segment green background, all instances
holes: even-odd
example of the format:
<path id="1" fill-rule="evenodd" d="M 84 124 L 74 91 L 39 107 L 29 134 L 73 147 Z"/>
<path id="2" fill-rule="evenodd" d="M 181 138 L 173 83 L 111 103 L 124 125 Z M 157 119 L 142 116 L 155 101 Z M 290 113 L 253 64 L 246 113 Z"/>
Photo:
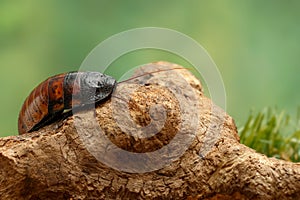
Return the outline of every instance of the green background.
<path id="1" fill-rule="evenodd" d="M 77 70 L 83 60 L 92 49 L 103 40 L 114 34 L 130 29 L 140 27 L 161 27 L 173 29 L 183 33 L 193 38 L 207 50 L 219 68 L 225 85 L 227 97 L 227 112 L 236 120 L 238 127 L 244 123 L 251 109 L 259 110 L 266 106 L 276 106 L 293 114 L 299 105 L 300 94 L 298 90 L 300 83 L 300 69 L 299 65 L 300 49 L 300 1 L 246 1 L 242 0 L 220 1 L 212 1 L 17 1 L 0 1 L 0 88 L 1 92 L 0 105 L 0 136 L 17 134 L 17 123 L 18 113 L 25 98 L 34 87 L 49 76 L 68 71 Z M 160 60 L 166 60 L 176 62 L 182 62 L 176 56 L 163 52 L 144 51 L 131 53 L 122 57 L 112 64 L 117 67 L 129 68 L 143 63 Z M 110 74 L 117 76 L 117 71 Z"/>

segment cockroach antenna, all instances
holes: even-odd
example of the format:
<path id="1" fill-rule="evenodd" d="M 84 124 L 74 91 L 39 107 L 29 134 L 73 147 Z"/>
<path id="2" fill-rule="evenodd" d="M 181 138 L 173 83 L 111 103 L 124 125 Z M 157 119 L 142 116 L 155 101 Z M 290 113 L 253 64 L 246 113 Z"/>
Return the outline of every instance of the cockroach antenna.
<path id="1" fill-rule="evenodd" d="M 124 83 L 131 80 L 141 77 L 152 74 L 157 73 L 163 72 L 166 71 L 177 70 L 182 69 L 180 70 L 184 69 L 189 70 L 192 68 L 175 67 L 177 68 L 167 69 L 163 69 L 151 72 L 149 72 L 139 75 L 132 77 L 123 81 L 117 82 L 117 84 Z M 113 95 L 111 96 L 115 98 L 116 98 L 123 101 L 123 102 L 127 103 L 126 100 L 120 97 Z"/>
<path id="2" fill-rule="evenodd" d="M 123 81 L 118 82 L 117 84 L 123 83 L 134 79 L 148 75 L 150 75 L 156 73 L 167 71 L 176 70 L 181 69 L 181 70 L 183 69 L 190 70 L 190 68 L 176 67 L 177 68 L 167 69 L 163 69 L 151 72 L 149 72 L 139 75 L 135 76 Z"/>

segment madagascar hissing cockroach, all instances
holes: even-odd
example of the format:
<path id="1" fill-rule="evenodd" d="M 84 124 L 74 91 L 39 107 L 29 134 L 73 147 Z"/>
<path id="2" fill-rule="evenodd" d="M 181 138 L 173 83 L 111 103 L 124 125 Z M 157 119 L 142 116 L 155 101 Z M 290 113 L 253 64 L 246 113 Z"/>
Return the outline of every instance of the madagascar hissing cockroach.
<path id="1" fill-rule="evenodd" d="M 86 105 L 90 105 L 106 101 L 112 94 L 118 82 L 113 77 L 97 72 L 70 72 L 53 76 L 41 83 L 29 94 L 24 103 L 19 114 L 18 123 L 18 130 L 19 134 L 35 131 L 55 120 L 63 116 L 64 114 L 71 114 L 71 109 L 83 107 Z M 176 69 L 186 69 L 184 68 L 174 68 L 170 69 L 160 70 L 148 73 L 131 78 L 126 81 L 146 75 L 158 72 Z M 68 113 L 63 112 L 69 109 Z"/>
<path id="2" fill-rule="evenodd" d="M 19 114 L 18 127 L 19 134 L 23 134 L 27 132 L 31 132 L 39 129 L 61 115 L 66 110 L 84 105 L 93 104 L 93 103 L 103 101 L 111 95 L 116 85 L 116 80 L 109 76 L 96 72 L 70 72 L 53 76 L 38 85 L 30 94 L 26 99 Z"/>

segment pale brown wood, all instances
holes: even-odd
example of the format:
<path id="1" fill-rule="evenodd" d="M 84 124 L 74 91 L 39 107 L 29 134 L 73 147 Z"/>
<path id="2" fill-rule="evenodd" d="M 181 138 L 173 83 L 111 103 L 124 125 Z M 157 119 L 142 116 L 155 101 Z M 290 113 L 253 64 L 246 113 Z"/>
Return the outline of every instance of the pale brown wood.
<path id="1" fill-rule="evenodd" d="M 132 88 L 131 100 L 128 104 L 129 115 L 139 128 L 152 125 L 151 130 L 162 124 L 151 124 L 150 118 L 157 119 L 166 119 L 160 132 L 149 139 L 129 135 L 123 132 L 114 118 L 113 101 L 109 100 L 99 106 L 94 110 L 85 110 L 76 115 L 65 120 L 48 126 L 35 132 L 17 136 L 4 137 L 0 139 L 0 199 L 300 199 L 300 163 L 293 163 L 272 158 L 268 158 L 239 143 L 239 139 L 233 119 L 204 96 L 199 80 L 186 70 L 176 70 L 176 72 L 155 73 L 151 75 L 151 79 L 162 79 L 178 85 L 178 90 L 185 89 L 177 78 L 178 73 L 191 85 L 191 91 L 182 91 L 187 98 L 194 98 L 193 94 L 197 96 L 198 107 L 190 107 L 186 114 L 198 112 L 197 127 L 194 133 L 195 138 L 188 131 L 193 127 L 186 127 L 185 131 L 173 147 L 165 151 L 165 157 L 174 155 L 184 142 L 192 138 L 191 143 L 181 156 L 175 159 L 168 165 L 153 171 L 148 167 L 154 163 L 135 162 L 129 158 L 111 154 L 103 155 L 104 161 L 127 165 L 129 170 L 122 170 L 114 169 L 96 159 L 87 148 L 87 141 L 100 147 L 105 144 L 95 131 L 95 126 L 100 126 L 111 143 L 104 150 L 114 152 L 118 147 L 128 152 L 143 154 L 156 151 L 171 143 L 183 123 L 182 107 L 175 95 L 163 86 L 155 84 L 149 84 L 138 86 L 126 83 L 118 85 L 122 92 L 124 88 Z M 131 125 L 122 112 L 122 96 L 119 96 L 117 105 L 123 126 Z M 164 62 L 152 63 L 150 67 L 159 69 L 163 66 L 178 67 L 174 64 Z M 150 105 L 161 103 L 165 110 L 164 114 L 159 107 L 151 113 Z M 161 160 L 149 153 L 149 157 L 158 167 Z M 86 140 L 78 135 L 81 128 L 87 132 Z M 96 124 L 90 117 L 96 115 Z M 137 74 L 145 73 L 146 69 L 140 70 Z M 141 173 L 141 169 L 149 170 Z M 127 171 L 136 170 L 136 173 Z M 91 137 L 96 134 L 95 138 Z"/>

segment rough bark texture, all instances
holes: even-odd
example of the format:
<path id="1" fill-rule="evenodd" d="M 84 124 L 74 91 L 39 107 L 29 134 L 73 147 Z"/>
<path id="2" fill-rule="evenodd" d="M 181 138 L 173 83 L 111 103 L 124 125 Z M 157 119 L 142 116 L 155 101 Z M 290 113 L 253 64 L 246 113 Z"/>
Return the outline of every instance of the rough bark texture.
<path id="1" fill-rule="evenodd" d="M 266 157 L 239 143 L 239 139 L 233 119 L 215 105 L 203 95 L 201 83 L 186 70 L 175 70 L 153 74 L 142 77 L 136 81 L 155 79 L 153 83 L 147 83 L 141 86 L 125 83 L 118 85 L 121 92 L 130 87 L 134 89 L 128 104 L 121 95 L 116 100 L 121 121 L 117 123 L 112 106 L 114 100 L 109 100 L 101 104 L 94 110 L 85 110 L 63 121 L 52 124 L 38 131 L 19 136 L 12 136 L 0 139 L 0 199 L 173 199 L 300 199 L 300 167 L 299 163 L 293 163 Z M 154 170 L 145 162 L 139 161 L 135 162 L 129 157 L 115 153 L 121 147 L 124 151 L 136 154 L 144 154 L 158 166 L 162 161 L 153 153 L 174 141 L 178 131 L 188 119 L 190 124 L 195 124 L 191 121 L 196 120 L 197 126 L 194 133 L 190 133 L 191 127 L 185 127 L 182 134 L 172 147 L 163 151 L 165 157 L 175 156 L 171 163 L 161 168 Z M 110 142 L 104 149 L 113 154 L 102 154 L 104 162 L 119 163 L 116 167 L 112 168 L 95 157 L 91 151 L 87 148 L 87 144 L 96 145 L 100 148 L 104 144 L 95 131 L 95 125 L 101 127 L 106 137 Z M 174 94 L 160 84 L 154 83 L 159 79 L 172 85 L 179 85 L 175 87 L 187 100 L 194 98 L 192 94 L 196 95 L 198 105 L 190 106 L 190 111 L 183 111 L 180 102 Z M 131 126 L 132 120 L 141 131 L 143 126 L 153 130 L 159 130 L 157 134 L 144 138 L 124 133 L 119 124 L 124 127 Z M 153 70 L 163 67 L 176 67 L 176 65 L 164 62 L 159 62 L 148 65 L 137 73 L 145 73 L 149 67 Z M 182 154 L 174 154 L 186 138 L 192 141 Z M 178 74 L 188 82 L 192 89 L 184 92 L 186 85 L 179 81 Z M 128 109 L 131 121 L 122 116 L 122 109 Z M 196 110 L 198 118 L 183 119 Z M 149 109 L 152 104 L 161 104 L 165 111 L 159 107 Z M 79 136 L 78 131 L 85 131 L 85 137 Z M 122 162 L 127 164 L 121 171 L 118 166 L 122 168 Z M 164 119 L 164 124 L 159 124 L 160 119 Z M 91 119 L 90 116 L 95 116 L 97 121 Z"/>

